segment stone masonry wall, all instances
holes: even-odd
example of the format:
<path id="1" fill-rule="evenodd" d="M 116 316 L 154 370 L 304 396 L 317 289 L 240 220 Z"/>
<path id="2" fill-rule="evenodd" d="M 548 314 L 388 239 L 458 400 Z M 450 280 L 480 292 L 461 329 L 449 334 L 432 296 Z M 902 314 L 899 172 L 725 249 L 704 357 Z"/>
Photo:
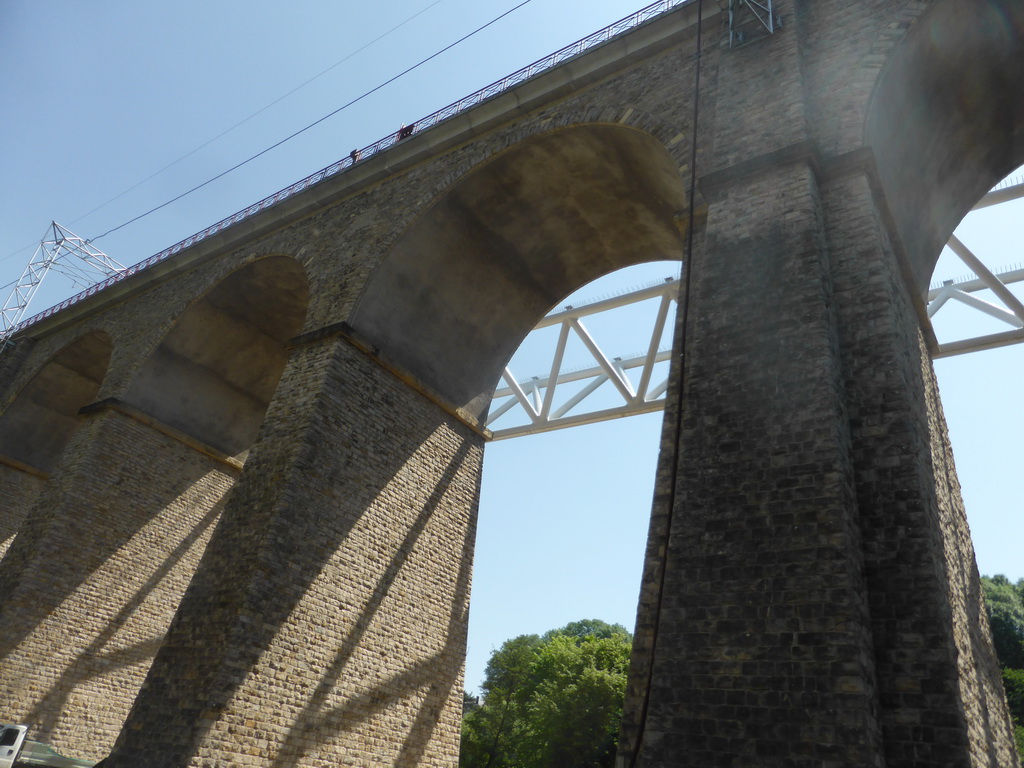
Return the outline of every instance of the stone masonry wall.
<path id="1" fill-rule="evenodd" d="M 41 473 L 30 471 L 31 468 L 16 468 L 5 463 L 0 456 L 0 561 L 2 559 L 23 524 L 27 510 L 31 507 L 46 481 L 46 477 Z"/>
<path id="2" fill-rule="evenodd" d="M 679 430 L 682 357 L 676 354 L 671 360 L 659 446 L 659 452 L 637 609 L 627 686 L 624 698 L 622 723 L 620 727 L 616 767 L 630 768 L 643 733 L 653 660 L 659 626 L 659 618 L 666 549 L 674 504 L 675 475 L 678 458 L 676 450 Z M 673 337 L 673 349 L 682 349 L 685 308 L 685 273 L 681 283 Z M 695 239 L 699 244 L 704 239 L 702 230 Z"/>
<path id="3" fill-rule="evenodd" d="M 483 440 L 343 339 L 330 338 L 299 345 L 293 353 L 259 439 L 109 763 L 113 766 L 256 765 L 426 766 L 452 768 L 457 764 L 469 581 Z"/>
<path id="4" fill-rule="evenodd" d="M 15 343 L 11 343 L 0 355 L 0 405 L 5 407 L 9 400 L 14 397 L 15 390 L 13 384 L 25 363 L 33 353 L 36 345 L 33 339 L 22 339 Z"/>
<path id="5" fill-rule="evenodd" d="M 0 696 L 7 719 L 32 724 L 32 734 L 61 750 L 99 760 L 112 746 L 216 521 L 222 501 L 237 471 L 143 423 L 111 409 L 90 415 L 68 445 L 63 464 L 46 485 L 4 564 L 0 617 L 5 630 L 0 640 Z"/>
<path id="6" fill-rule="evenodd" d="M 20 462 L 3 461 L 11 457 L 2 457 L 0 461 L 0 560 L 2 560 L 24 522 L 25 516 L 45 482 L 44 474 Z M 16 390 L 13 386 L 35 346 L 32 340 L 24 340 L 0 353 L 0 407 L 5 408 L 14 397 Z"/>
<path id="7" fill-rule="evenodd" d="M 858 559 L 859 533 L 851 516 L 852 498 L 848 443 L 836 394 L 835 335 L 815 178 L 805 163 L 793 163 L 717 188 L 710 199 L 705 248 L 694 270 L 690 312 L 692 332 L 684 360 L 685 407 L 676 496 L 652 687 L 640 761 L 643 766 L 824 765 L 881 765 L 868 620 Z"/>
<path id="8" fill-rule="evenodd" d="M 924 764 L 1014 766 L 1008 716 L 979 592 L 980 587 L 933 372 L 898 257 L 888 237 L 867 175 L 856 172 L 833 181 L 825 198 L 841 331 L 844 379 L 854 446 L 854 465 L 884 731 L 889 768 Z"/>
<path id="9" fill-rule="evenodd" d="M 626 64 L 436 152 L 427 132 L 352 170 L 352 186 L 306 209 L 246 237 L 224 234 L 192 248 L 196 262 L 115 302 L 94 305 L 69 325 L 53 324 L 0 361 L 0 387 L 10 396 L 41 362 L 88 330 L 109 333 L 114 351 L 98 398 L 120 398 L 177 317 L 224 276 L 261 255 L 291 254 L 309 272 L 310 311 L 259 435 L 194 577 L 188 582 L 236 472 L 228 462 L 114 406 L 89 413 L 1 564 L 0 696 L 17 702 L 15 713 L 71 753 L 109 747 L 155 652 L 156 658 L 114 747 L 109 766 L 456 766 L 461 678 L 482 438 L 442 399 L 420 387 L 416 370 L 392 369 L 344 329 L 375 271 L 414 222 L 453 184 L 541 134 L 571 138 L 574 125 L 614 125 L 654 137 L 688 181 L 694 54 L 691 31 L 654 54 Z M 663 459 L 638 619 L 637 650 L 625 731 L 641 766 L 1013 766 L 1006 714 L 913 286 L 862 135 L 873 84 L 914 18 L 941 0 L 777 0 L 786 24 L 773 36 L 730 51 L 721 17 L 706 27 L 698 163 L 707 233 L 693 265 L 692 329 L 682 365 L 683 431 Z"/>

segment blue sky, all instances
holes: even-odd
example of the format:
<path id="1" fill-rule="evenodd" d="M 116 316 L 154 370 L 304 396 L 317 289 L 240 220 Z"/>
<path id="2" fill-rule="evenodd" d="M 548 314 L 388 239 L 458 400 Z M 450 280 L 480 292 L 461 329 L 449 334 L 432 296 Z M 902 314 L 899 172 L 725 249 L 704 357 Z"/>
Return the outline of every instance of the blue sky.
<path id="1" fill-rule="evenodd" d="M 0 285 L 17 278 L 52 218 L 83 237 L 94 238 L 228 168 L 325 115 L 516 5 L 519 0 L 393 0 L 385 5 L 301 0 L 286 4 L 263 0 L 150 3 L 122 0 L 0 0 L 0 169 Z M 632 627 L 661 416 L 648 416 L 493 444 L 487 449 L 466 685 L 477 686 L 489 651 L 514 634 L 540 632 L 582 617 L 599 617 Z M 96 245 L 124 264 L 132 264 L 399 128 L 642 7 L 619 0 L 532 0 L 500 23 L 249 165 L 161 211 L 98 240 Z M 1024 346 L 940 361 L 937 367 L 982 573 L 1024 577 L 1019 551 L 1024 529 L 1017 476 L 1024 423 L 1017 400 L 1024 359 Z M 1015 261 L 1013 223 L 1024 220 L 1024 211 L 1002 207 L 969 217 L 961 238 L 996 267 Z M 65 297 L 72 288 L 50 277 L 34 311 Z M 643 345 L 618 336 L 604 342 L 611 353 L 631 352 Z M 967 269 L 944 258 L 935 277 L 960 276 Z M 951 315 L 949 332 L 967 327 L 970 318 Z M 523 375 L 541 372 L 528 360 L 519 365 Z M 605 294 L 616 284 L 582 290 Z M 644 276 L 618 278 L 631 286 Z"/>

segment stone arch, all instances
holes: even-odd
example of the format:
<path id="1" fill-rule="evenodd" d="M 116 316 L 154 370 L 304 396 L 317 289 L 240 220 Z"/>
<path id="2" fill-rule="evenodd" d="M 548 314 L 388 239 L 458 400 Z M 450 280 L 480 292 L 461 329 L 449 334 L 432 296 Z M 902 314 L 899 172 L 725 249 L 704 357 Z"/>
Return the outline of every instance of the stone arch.
<path id="1" fill-rule="evenodd" d="M 685 135 L 677 124 L 671 124 L 661 117 L 632 107 L 601 107 L 576 106 L 570 108 L 546 111 L 517 123 L 514 128 L 496 137 L 496 143 L 484 142 L 472 145 L 451 168 L 449 172 L 438 178 L 428 192 L 431 200 L 443 195 L 464 178 L 520 147 L 524 143 L 562 130 L 597 125 L 628 128 L 648 135 L 662 144 L 680 168 L 689 162 L 690 142 L 681 142 Z"/>
<path id="2" fill-rule="evenodd" d="M 61 453 L 79 424 L 79 410 L 94 400 L 108 368 L 112 349 L 110 337 L 104 331 L 95 331 L 80 336 L 46 361 L 20 391 L 0 416 L 0 499 L 3 505 L 0 514 L 0 558 L 4 555 L 14 537 L 21 529 L 28 511 L 41 491 L 46 479 L 58 463 Z"/>
<path id="3" fill-rule="evenodd" d="M 302 265 L 288 256 L 271 256 L 252 261 L 229 274 L 186 309 L 143 365 L 125 396 L 126 402 L 163 423 L 227 455 L 238 456 L 251 445 L 287 360 L 286 342 L 301 331 L 308 302 L 308 282 Z"/>
<path id="4" fill-rule="evenodd" d="M 46 484 L 0 570 L 10 601 L 3 614 L 6 630 L 0 641 L 0 694 L 19 721 L 29 722 L 52 743 L 88 743 L 95 758 L 110 749 L 239 476 L 242 458 L 253 441 L 288 360 L 287 341 L 302 330 L 309 291 L 304 268 L 290 256 L 271 256 L 252 260 L 224 276 L 183 311 L 141 367 L 123 399 L 101 400 L 88 409 L 50 483 Z M 76 632 L 55 645 L 48 639 L 74 623 Z"/>
<path id="5" fill-rule="evenodd" d="M 103 380 L 111 356 L 112 346 L 110 338 L 105 332 L 95 331 L 79 337 L 49 359 L 27 383 L 0 417 L 0 454 L 43 472 L 50 472 L 56 464 L 61 451 L 76 427 L 79 409 L 93 401 Z"/>
<path id="6" fill-rule="evenodd" d="M 1010 0 L 938 0 L 918 19 L 890 56 L 880 76 L 870 102 L 865 127 L 866 143 L 873 147 L 879 179 L 917 287 L 925 289 L 939 253 L 958 222 L 988 189 L 1024 162 L 1024 101 L 1020 100 L 1019 85 L 1024 79 L 1024 6 Z"/>
<path id="7" fill-rule="evenodd" d="M 633 128 L 602 123 L 567 126 L 520 142 L 454 183 L 408 228 L 376 268 L 353 313 L 350 324 L 387 360 L 419 374 L 422 383 L 474 418 L 485 412 L 500 370 L 538 319 L 560 298 L 603 274 L 640 262 L 681 257 L 682 239 L 679 223 L 686 196 L 676 160 L 658 138 Z"/>

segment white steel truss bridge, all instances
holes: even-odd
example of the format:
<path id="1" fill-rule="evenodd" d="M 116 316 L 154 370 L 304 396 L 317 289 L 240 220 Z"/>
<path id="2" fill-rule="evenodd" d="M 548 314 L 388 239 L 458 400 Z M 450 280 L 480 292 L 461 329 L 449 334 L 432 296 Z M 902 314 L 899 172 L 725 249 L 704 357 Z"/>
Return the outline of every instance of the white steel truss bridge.
<path id="1" fill-rule="evenodd" d="M 543 372 L 520 379 L 506 366 L 493 396 L 491 408 L 485 424 L 493 441 L 660 411 L 664 408 L 671 355 L 671 330 L 679 297 L 680 280 L 677 274 L 637 289 L 592 302 L 564 306 L 547 315 L 534 329 L 534 334 L 557 328 L 557 339 L 546 361 L 537 366 Z M 984 264 L 1000 254 L 985 254 L 985 260 L 954 234 L 946 246 L 971 272 L 965 277 L 933 283 L 927 294 L 927 314 L 935 326 L 939 313 L 955 306 L 985 318 L 1000 329 L 949 339 L 938 333 L 936 359 L 1024 342 L 1024 302 L 1009 286 L 1024 282 L 1024 267 L 1019 265 L 996 272 Z M 0 348 L 15 329 L 48 269 L 55 268 L 91 293 L 107 283 L 94 283 L 97 277 L 115 280 L 129 270 L 54 222 L 2 310 L 0 321 Z M 588 324 L 627 308 L 644 304 L 656 307 L 647 317 L 649 333 L 643 333 L 643 323 L 634 316 L 627 320 L 632 338 L 644 338 L 643 350 L 629 355 L 609 355 Z M 975 211 L 1024 199 L 1024 180 L 1004 181 L 978 202 Z M 575 344 L 576 353 L 572 360 L 566 351 Z"/>
<path id="2" fill-rule="evenodd" d="M 668 363 L 671 357 L 671 344 L 664 343 L 678 297 L 680 280 L 674 276 L 653 285 L 591 303 L 578 306 L 569 305 L 548 315 L 536 326 L 535 331 L 558 327 L 558 336 L 546 375 L 519 380 L 507 366 L 493 397 L 486 425 L 497 440 L 657 411 L 663 409 L 668 380 Z M 613 312 L 648 301 L 657 304 L 644 352 L 626 356 L 608 356 L 584 323 L 584 319 Z M 566 367 L 566 351 L 572 337 L 589 356 L 590 364 L 575 369 Z M 527 417 L 526 423 L 503 427 L 497 425 L 514 408 Z M 601 403 L 598 393 L 614 393 L 614 404 Z M 559 388 L 563 392 L 571 387 L 573 391 L 566 397 L 558 400 Z"/>
<path id="3" fill-rule="evenodd" d="M 666 328 L 672 327 L 680 280 L 673 276 L 659 283 L 594 302 L 559 308 L 545 317 L 535 328 L 535 333 L 556 326 L 560 331 L 549 362 L 538 367 L 543 373 L 518 379 L 507 366 L 496 389 L 486 424 L 494 441 L 659 411 L 664 408 L 671 344 L 665 337 Z M 941 281 L 930 288 L 927 297 L 927 315 L 934 320 L 941 310 L 959 306 L 1004 325 L 1005 330 L 949 339 L 938 335 L 937 359 L 1024 342 L 1024 302 L 1008 286 L 1024 282 L 1024 266 L 994 271 L 954 234 L 946 246 L 971 272 L 966 277 Z M 584 323 L 642 302 L 658 302 L 651 332 L 638 331 L 647 344 L 643 352 L 618 356 L 609 355 Z M 979 201 L 974 211 L 1024 198 L 1024 180 L 1004 181 Z M 587 364 L 566 366 L 566 346 L 575 337 L 586 351 Z M 990 263 L 1001 254 L 985 254 Z"/>

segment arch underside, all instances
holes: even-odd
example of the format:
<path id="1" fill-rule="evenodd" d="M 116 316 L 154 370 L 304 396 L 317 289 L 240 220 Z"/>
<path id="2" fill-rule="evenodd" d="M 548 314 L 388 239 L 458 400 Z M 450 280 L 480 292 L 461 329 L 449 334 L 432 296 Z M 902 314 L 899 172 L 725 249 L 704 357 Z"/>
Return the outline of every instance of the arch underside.
<path id="1" fill-rule="evenodd" d="M 1024 4 L 1010 0 L 950 0 L 934 3 L 914 25 L 888 61 L 872 99 L 866 127 L 866 141 L 874 150 L 879 177 L 919 291 L 925 292 L 937 258 L 959 221 L 990 188 L 1024 162 L 1024 101 L 1021 97 L 1021 84 L 1024 80 Z"/>
<path id="2" fill-rule="evenodd" d="M 597 277 L 623 267 L 652 260 L 681 258 L 681 235 L 675 219 L 685 207 L 685 194 L 675 161 L 658 141 L 634 129 L 608 125 L 583 125 L 564 129 L 527 141 L 471 173 L 440 198 L 403 235 L 376 270 L 353 315 L 352 325 L 389 360 L 419 374 L 422 383 L 476 418 L 485 413 L 500 371 L 531 328 L 558 300 Z"/>
<path id="3" fill-rule="evenodd" d="M 0 454 L 22 462 L 43 472 L 49 472 L 54 468 L 62 450 L 77 426 L 79 409 L 93 401 L 104 377 L 111 354 L 111 340 L 104 332 L 93 332 L 81 337 L 67 346 L 40 369 L 0 417 Z"/>
<path id="4" fill-rule="evenodd" d="M 186 310 L 142 368 L 128 393 L 127 400 L 142 411 L 232 457 L 249 449 L 276 387 L 287 358 L 286 341 L 301 330 L 308 300 L 308 285 L 302 267 L 289 257 L 262 258 L 232 273 Z"/>

